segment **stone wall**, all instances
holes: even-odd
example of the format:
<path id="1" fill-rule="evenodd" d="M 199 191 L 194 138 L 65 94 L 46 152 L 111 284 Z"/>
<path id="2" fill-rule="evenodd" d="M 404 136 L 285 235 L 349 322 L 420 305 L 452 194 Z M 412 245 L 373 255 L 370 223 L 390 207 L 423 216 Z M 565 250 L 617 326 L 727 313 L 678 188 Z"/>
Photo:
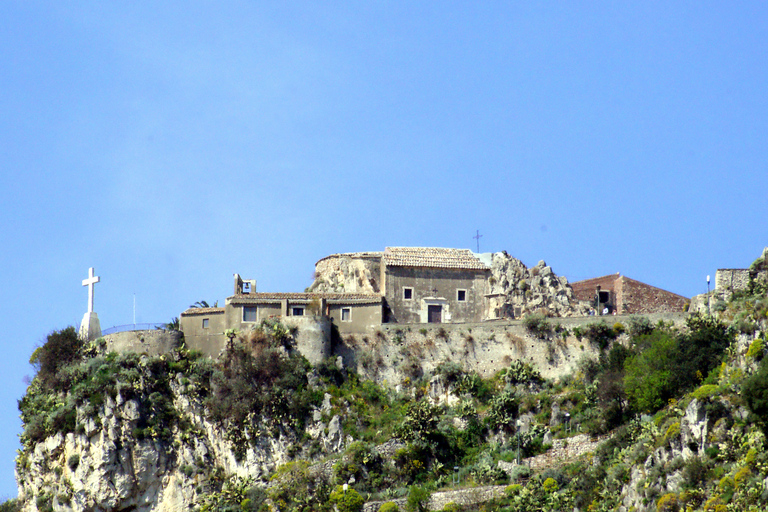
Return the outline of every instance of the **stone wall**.
<path id="1" fill-rule="evenodd" d="M 545 340 L 530 335 L 519 320 L 458 324 L 386 324 L 368 333 L 343 336 L 341 342 L 333 347 L 333 355 L 342 357 L 345 366 L 349 366 L 366 378 L 393 385 L 417 378 L 434 370 L 443 361 L 453 361 L 478 372 L 484 378 L 490 377 L 517 359 L 532 365 L 546 378 L 555 378 L 574 372 L 583 358 L 597 358 L 597 349 L 586 340 L 580 341 L 571 335 L 565 338 L 553 336 Z M 554 328 L 557 324 L 570 331 L 575 327 L 603 321 L 612 327 L 617 321 L 628 326 L 629 316 L 611 315 L 604 317 L 577 317 L 548 319 Z M 682 325 L 687 317 L 682 313 L 661 313 L 646 315 L 654 323 L 661 319 Z"/>
<path id="2" fill-rule="evenodd" d="M 327 317 L 311 316 L 294 316 L 282 318 L 282 322 L 289 328 L 296 327 L 296 333 L 295 340 L 297 349 L 308 361 L 314 365 L 318 364 L 331 355 L 331 322 Z"/>
<path id="3" fill-rule="evenodd" d="M 735 291 L 745 290 L 749 288 L 750 277 L 750 273 L 749 269 L 718 269 L 715 278 L 715 289 L 718 296 L 727 301 Z"/>
<path id="4" fill-rule="evenodd" d="M 129 331 L 110 334 L 103 337 L 107 343 L 106 351 L 145 353 L 152 356 L 167 353 L 178 346 L 183 335 L 178 331 L 152 330 L 140 330 L 138 331 Z"/>
<path id="5" fill-rule="evenodd" d="M 431 304 L 441 307 L 442 323 L 481 321 L 483 317 L 487 271 L 475 270 L 406 267 L 387 267 L 385 291 L 387 303 L 390 309 L 387 322 L 410 323 L 427 323 L 427 305 Z M 411 296 L 407 300 L 404 296 L 404 288 L 411 288 Z M 460 302 L 458 295 L 458 290 L 463 290 L 465 294 Z"/>
<path id="6" fill-rule="evenodd" d="M 468 507 L 493 500 L 504 496 L 506 486 L 484 486 L 450 491 L 436 492 L 431 495 L 430 500 L 427 506 L 427 510 L 434 511 L 443 510 L 447 504 L 452 503 L 461 507 Z M 386 501 L 373 501 L 365 503 L 363 508 L 363 512 L 377 512 Z M 398 498 L 391 501 L 397 504 L 400 510 L 406 510 L 406 498 Z"/>

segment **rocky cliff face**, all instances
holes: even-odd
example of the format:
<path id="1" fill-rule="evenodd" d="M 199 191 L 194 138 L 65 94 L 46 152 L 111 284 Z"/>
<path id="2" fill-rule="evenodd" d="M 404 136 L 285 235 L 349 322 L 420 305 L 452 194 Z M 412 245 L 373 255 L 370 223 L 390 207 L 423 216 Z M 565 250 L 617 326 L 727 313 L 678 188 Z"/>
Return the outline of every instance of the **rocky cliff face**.
<path id="1" fill-rule="evenodd" d="M 185 376 L 178 374 L 171 386 L 174 407 L 180 419 L 176 428 L 162 439 L 139 428 L 142 404 L 136 399 L 124 399 L 120 392 L 114 399 L 107 395 L 101 408 L 95 411 L 86 406 L 76 408 L 78 430 L 48 437 L 24 450 L 17 459 L 16 471 L 20 501 L 25 512 L 48 511 L 125 511 L 146 512 L 187 510 L 202 504 L 202 498 L 222 487 L 222 481 L 240 478 L 256 481 L 264 479 L 278 467 L 302 452 L 295 445 L 297 439 L 294 433 L 274 423 L 253 418 L 263 423 L 257 429 L 270 434 L 248 439 L 245 451 L 221 425 L 206 418 L 201 401 L 189 395 Z M 305 428 L 306 438 L 314 444 L 317 457 L 342 451 L 347 441 L 342 431 L 340 417 L 332 413 L 327 394 L 323 406 L 315 409 Z"/>
<path id="2" fill-rule="evenodd" d="M 325 293 L 368 293 L 373 294 L 380 293 L 380 275 L 381 253 L 348 253 L 329 256 L 317 262 L 313 283 L 307 290 L 308 292 Z"/>
<path id="3" fill-rule="evenodd" d="M 588 310 L 587 304 L 579 302 L 575 296 L 565 277 L 558 277 L 544 261 L 540 261 L 535 267 L 528 268 L 519 260 L 504 252 L 493 253 L 489 283 L 489 293 L 491 297 L 491 309 L 498 309 L 500 317 L 513 317 L 518 318 L 528 313 L 543 312 L 550 315 L 563 317 L 586 314 Z"/>

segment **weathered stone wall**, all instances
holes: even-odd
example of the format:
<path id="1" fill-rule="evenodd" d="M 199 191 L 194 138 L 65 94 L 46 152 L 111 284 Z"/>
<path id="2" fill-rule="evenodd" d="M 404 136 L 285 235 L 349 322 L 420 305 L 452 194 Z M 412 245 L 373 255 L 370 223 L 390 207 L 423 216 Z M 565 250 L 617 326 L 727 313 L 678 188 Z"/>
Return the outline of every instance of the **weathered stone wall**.
<path id="1" fill-rule="evenodd" d="M 315 279 L 311 286 L 307 288 L 307 292 L 330 293 L 381 293 L 381 262 L 382 252 L 365 252 L 360 253 L 335 254 L 326 257 L 317 262 L 315 266 Z"/>
<path id="2" fill-rule="evenodd" d="M 715 278 L 715 287 L 717 295 L 724 300 L 728 300 L 735 291 L 745 290 L 749 288 L 750 277 L 750 273 L 749 269 L 718 269 Z"/>
<path id="3" fill-rule="evenodd" d="M 443 510 L 447 504 L 452 503 L 461 507 L 467 507 L 490 501 L 504 496 L 506 486 L 484 486 L 450 491 L 436 492 L 431 495 L 430 500 L 427 506 L 427 510 L 436 511 Z M 373 501 L 365 503 L 363 508 L 363 512 L 377 512 L 386 501 Z M 406 498 L 398 498 L 391 501 L 397 504 L 400 510 L 406 510 Z"/>
<path id="4" fill-rule="evenodd" d="M 180 328 L 183 333 L 186 346 L 191 349 L 198 350 L 210 357 L 216 357 L 224 346 L 226 341 L 223 333 L 227 327 L 227 320 L 224 308 L 199 308 L 188 310 L 180 315 Z"/>
<path id="5" fill-rule="evenodd" d="M 141 330 L 137 331 L 129 331 L 110 334 L 103 337 L 107 343 L 106 351 L 145 353 L 152 356 L 167 353 L 178 346 L 182 337 L 181 332 L 177 331 L 151 330 Z"/>
<path id="6" fill-rule="evenodd" d="M 534 366 L 545 378 L 556 378 L 573 372 L 581 359 L 597 357 L 597 349 L 586 340 L 579 341 L 572 335 L 565 338 L 559 337 L 543 340 L 530 335 L 520 321 L 496 321 L 492 322 L 457 324 L 385 324 L 369 333 L 343 336 L 341 343 L 333 347 L 333 355 L 342 357 L 345 365 L 352 367 L 363 376 L 381 382 L 385 380 L 394 385 L 430 372 L 441 362 L 452 361 L 476 371 L 484 378 L 491 377 L 498 371 L 509 366 L 513 360 L 520 359 Z M 604 321 L 611 326 L 618 322 L 628 326 L 629 316 L 612 315 L 603 317 L 550 318 L 553 328 L 558 324 L 571 332 L 574 327 Z M 682 313 L 661 313 L 647 315 L 654 324 L 662 319 L 681 325 L 687 316 Z"/>
<path id="7" fill-rule="evenodd" d="M 331 355 L 331 322 L 327 317 L 311 316 L 306 316 L 298 317 L 292 316 L 281 319 L 285 325 L 290 328 L 295 327 L 296 331 L 295 341 L 297 350 L 312 364 L 317 365 Z"/>
<path id="8" fill-rule="evenodd" d="M 388 322 L 407 323 L 426 323 L 426 300 L 435 300 L 435 306 L 439 300 L 442 307 L 442 323 L 459 322 L 474 322 L 482 320 L 484 295 L 486 291 L 485 281 L 488 271 L 451 269 L 400 267 L 387 267 L 386 290 L 387 303 L 390 309 Z M 406 287 L 412 289 L 411 299 L 404 299 L 404 291 Z M 464 290 L 466 294 L 463 301 L 459 301 L 457 296 L 458 290 Z"/>

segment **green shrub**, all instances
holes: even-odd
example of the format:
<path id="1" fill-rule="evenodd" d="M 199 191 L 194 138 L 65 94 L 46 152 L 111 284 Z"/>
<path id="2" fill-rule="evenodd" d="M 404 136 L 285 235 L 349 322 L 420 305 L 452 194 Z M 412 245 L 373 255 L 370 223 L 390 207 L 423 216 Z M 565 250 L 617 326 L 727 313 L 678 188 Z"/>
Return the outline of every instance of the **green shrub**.
<path id="1" fill-rule="evenodd" d="M 757 372 L 745 380 L 742 386 L 742 395 L 746 403 L 747 407 L 754 416 L 757 422 L 762 426 L 764 430 L 768 430 L 768 359 L 764 359 L 761 363 Z"/>
<path id="2" fill-rule="evenodd" d="M 410 486 L 406 503 L 406 512 L 427 512 L 431 494 L 429 491 L 422 487 L 413 485 L 415 486 Z"/>
<path id="3" fill-rule="evenodd" d="M 679 506 L 677 495 L 673 493 L 668 493 L 663 496 L 658 500 L 657 505 L 657 512 L 678 512 Z"/>
<path id="4" fill-rule="evenodd" d="M 667 333 L 655 330 L 652 334 L 641 337 L 643 348 L 640 352 L 628 359 L 625 366 L 625 377 L 624 381 L 626 392 L 634 408 L 642 412 L 654 412 L 666 404 L 667 400 L 674 395 L 675 390 L 672 384 L 672 373 L 671 362 L 674 358 L 676 345 L 675 340 Z"/>
<path id="5" fill-rule="evenodd" d="M 458 382 L 465 373 L 465 372 L 461 364 L 451 361 L 444 361 L 439 363 L 435 369 L 435 374 L 440 375 L 449 383 L 453 383 Z"/>
<path id="6" fill-rule="evenodd" d="M 67 464 L 69 468 L 73 471 L 75 471 L 79 465 L 80 461 L 80 457 L 79 454 L 72 454 L 67 460 Z"/>
<path id="7" fill-rule="evenodd" d="M 70 382 L 67 374 L 60 370 L 73 363 L 80 360 L 80 353 L 83 343 L 72 325 L 60 331 L 54 331 L 48 335 L 46 343 L 35 350 L 30 358 L 30 362 L 37 371 L 36 377 L 44 388 L 51 390 L 66 388 Z"/>
<path id="8" fill-rule="evenodd" d="M 707 464 L 699 456 L 694 456 L 685 462 L 682 473 L 684 485 L 690 489 L 695 489 L 703 485 L 706 481 L 708 477 L 709 471 Z"/>
<path id="9" fill-rule="evenodd" d="M 664 441 L 667 443 L 679 437 L 681 430 L 679 422 L 675 422 L 670 425 L 667 430 L 664 437 Z"/>
<path id="10" fill-rule="evenodd" d="M 358 512 L 362 510 L 365 501 L 361 495 L 357 491 L 352 488 L 348 488 L 345 492 L 343 486 L 337 486 L 335 490 L 330 495 L 330 503 L 334 504 L 339 512 Z"/>
<path id="11" fill-rule="evenodd" d="M 505 381 L 509 384 L 518 384 L 539 383 L 543 380 L 540 373 L 531 365 L 523 361 L 517 359 L 511 363 L 504 376 Z"/>
<path id="12" fill-rule="evenodd" d="M 502 392 L 492 399 L 488 413 L 487 418 L 488 425 L 494 429 L 501 429 L 509 431 L 513 430 L 518 413 L 518 407 L 519 403 L 513 391 L 508 390 Z"/>
<path id="13" fill-rule="evenodd" d="M 630 338 L 635 338 L 650 334 L 654 330 L 654 326 L 648 317 L 636 315 L 631 315 L 628 321 Z"/>
<path id="14" fill-rule="evenodd" d="M 606 349 L 610 344 L 613 341 L 617 338 L 619 333 L 611 327 L 604 321 L 601 322 L 589 324 L 582 328 L 583 335 L 592 345 L 596 346 L 602 350 Z"/>
<path id="15" fill-rule="evenodd" d="M 717 395 L 721 388 L 717 385 L 711 384 L 705 384 L 694 390 L 690 395 L 700 401 L 704 401 L 709 400 L 712 396 Z"/>
<path id="16" fill-rule="evenodd" d="M 752 359 L 759 361 L 763 358 L 764 352 L 764 340 L 759 338 L 755 338 L 750 345 L 746 355 L 747 358 Z"/>
<path id="17" fill-rule="evenodd" d="M 396 503 L 392 502 L 385 502 L 379 507 L 379 511 L 377 512 L 399 512 L 399 508 Z"/>
<path id="18" fill-rule="evenodd" d="M 546 316 L 542 314 L 535 313 L 527 315 L 523 318 L 522 323 L 528 332 L 539 339 L 544 339 L 551 335 L 553 328 Z"/>
<path id="19" fill-rule="evenodd" d="M 0 512 L 19 512 L 21 509 L 21 504 L 18 500 L 14 498 L 15 499 L 9 499 L 0 504 Z"/>

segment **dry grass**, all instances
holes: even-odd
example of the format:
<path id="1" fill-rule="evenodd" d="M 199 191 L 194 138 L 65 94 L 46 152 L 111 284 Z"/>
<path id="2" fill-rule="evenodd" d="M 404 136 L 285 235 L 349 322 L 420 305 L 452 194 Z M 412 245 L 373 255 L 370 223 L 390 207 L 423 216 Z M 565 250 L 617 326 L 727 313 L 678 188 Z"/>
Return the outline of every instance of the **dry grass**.
<path id="1" fill-rule="evenodd" d="M 510 332 L 506 332 L 506 336 L 510 344 L 510 347 L 516 349 L 520 354 L 525 355 L 525 342 L 521 337 L 514 334 Z"/>

